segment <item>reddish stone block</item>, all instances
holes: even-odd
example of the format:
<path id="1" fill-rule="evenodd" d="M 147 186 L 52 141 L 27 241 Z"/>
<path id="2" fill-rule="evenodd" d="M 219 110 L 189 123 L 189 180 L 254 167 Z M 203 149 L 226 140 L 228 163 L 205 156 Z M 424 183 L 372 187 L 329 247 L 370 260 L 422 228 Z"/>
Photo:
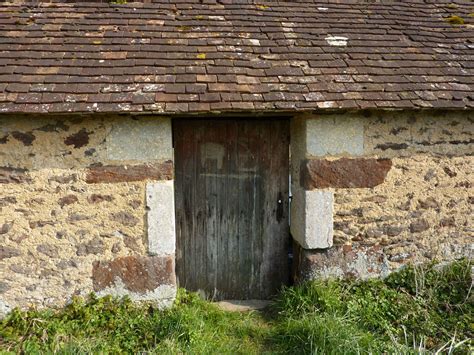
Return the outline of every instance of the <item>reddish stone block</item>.
<path id="1" fill-rule="evenodd" d="M 21 142 L 26 146 L 31 146 L 35 139 L 36 139 L 35 135 L 30 132 L 25 132 L 13 131 L 11 134 L 15 139 Z"/>
<path id="2" fill-rule="evenodd" d="M 86 177 L 86 183 L 109 183 L 128 182 L 148 180 L 171 180 L 173 177 L 173 165 L 172 161 L 167 161 L 160 164 L 151 165 L 121 166 L 105 166 L 91 167 L 87 170 Z"/>
<path id="3" fill-rule="evenodd" d="M 77 196 L 71 194 L 63 197 L 58 200 L 58 203 L 62 209 L 65 206 L 78 202 L 78 200 Z"/>
<path id="4" fill-rule="evenodd" d="M 372 188 L 384 182 L 387 174 L 393 164 L 390 159 L 341 158 L 336 160 L 316 159 L 307 160 L 302 163 L 301 170 L 301 186 L 307 190 L 319 188 Z"/>
<path id="5" fill-rule="evenodd" d="M 19 169 L 7 167 L 0 167 L 0 184 L 15 183 L 19 183 L 28 182 L 32 180 L 27 176 L 26 171 L 25 169 Z"/>
<path id="6" fill-rule="evenodd" d="M 69 136 L 64 139 L 64 143 L 67 145 L 72 145 L 75 149 L 80 148 L 85 146 L 89 143 L 89 139 L 90 131 L 89 133 L 86 129 L 82 129 L 79 131 Z"/>
<path id="7" fill-rule="evenodd" d="M 143 293 L 154 290 L 161 285 L 176 285 L 174 258 L 173 256 L 162 257 L 156 256 L 127 256 L 108 261 L 97 261 L 93 263 L 92 278 L 94 291 L 98 292 L 107 288 L 115 286 L 117 279 L 121 281 L 126 289 L 132 292 Z"/>

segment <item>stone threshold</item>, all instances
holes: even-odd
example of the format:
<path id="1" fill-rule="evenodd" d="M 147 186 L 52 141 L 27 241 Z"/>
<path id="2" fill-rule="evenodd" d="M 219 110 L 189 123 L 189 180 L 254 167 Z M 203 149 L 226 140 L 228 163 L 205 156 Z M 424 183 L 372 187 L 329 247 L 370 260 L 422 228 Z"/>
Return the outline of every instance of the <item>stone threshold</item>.
<path id="1" fill-rule="evenodd" d="M 225 300 L 213 303 L 218 306 L 217 307 L 224 311 L 235 312 L 244 312 L 262 310 L 266 308 L 270 305 L 271 301 L 267 300 Z"/>

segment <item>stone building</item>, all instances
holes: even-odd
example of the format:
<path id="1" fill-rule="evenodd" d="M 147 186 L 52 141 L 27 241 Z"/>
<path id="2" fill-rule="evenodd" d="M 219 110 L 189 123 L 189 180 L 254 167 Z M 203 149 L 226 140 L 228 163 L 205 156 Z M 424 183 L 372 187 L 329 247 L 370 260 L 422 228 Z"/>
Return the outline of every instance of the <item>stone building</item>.
<path id="1" fill-rule="evenodd" d="M 0 5 L 0 313 L 15 307 L 63 305 L 74 295 L 99 294 L 128 295 L 137 300 L 152 300 L 164 306 L 173 301 L 177 285 L 217 298 L 268 298 L 283 284 L 315 277 L 380 277 L 408 263 L 472 257 L 473 218 L 474 38 L 472 6 L 469 1 L 342 2 L 223 0 L 157 1 L 117 5 L 106 2 L 13 2 Z"/>

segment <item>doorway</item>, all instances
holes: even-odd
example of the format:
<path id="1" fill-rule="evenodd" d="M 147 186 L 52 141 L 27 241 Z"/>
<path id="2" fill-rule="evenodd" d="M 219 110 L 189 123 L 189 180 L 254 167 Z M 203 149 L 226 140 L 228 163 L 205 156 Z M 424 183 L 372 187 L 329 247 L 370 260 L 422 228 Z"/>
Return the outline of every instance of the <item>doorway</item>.
<path id="1" fill-rule="evenodd" d="M 206 297 L 216 299 L 265 299 L 271 297 L 289 278 L 288 264 L 289 230 L 288 222 L 289 160 L 289 122 L 285 119 L 218 119 L 212 120 L 184 119 L 173 121 L 175 165 L 176 236 L 177 240 L 176 270 L 179 286 L 189 290 L 204 293 Z"/>

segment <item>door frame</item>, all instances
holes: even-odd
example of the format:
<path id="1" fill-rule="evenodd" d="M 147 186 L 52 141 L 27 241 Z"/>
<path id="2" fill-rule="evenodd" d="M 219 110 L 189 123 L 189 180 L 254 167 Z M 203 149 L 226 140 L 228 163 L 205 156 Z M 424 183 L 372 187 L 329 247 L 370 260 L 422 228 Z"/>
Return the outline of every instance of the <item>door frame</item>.
<path id="1" fill-rule="evenodd" d="M 287 144 L 288 174 L 288 180 L 290 180 L 292 165 L 290 152 L 291 138 L 291 124 L 292 116 L 280 115 L 261 115 L 257 116 L 253 115 L 249 116 L 235 115 L 226 115 L 224 116 L 201 116 L 197 117 L 187 116 L 176 117 L 171 120 L 172 127 L 172 140 L 174 167 L 174 174 L 175 178 L 173 184 L 174 184 L 175 204 L 175 217 L 177 220 L 177 213 L 178 203 L 177 205 L 178 188 L 176 181 L 176 171 L 177 167 L 176 160 L 176 136 L 177 132 L 176 125 L 177 121 L 186 121 L 190 120 L 195 121 L 225 121 L 246 122 L 257 121 L 288 121 L 287 132 Z M 290 283 L 291 267 L 291 256 L 292 240 L 290 232 L 290 213 L 291 191 L 291 182 L 288 181 L 287 195 L 288 199 L 287 204 L 287 226 L 288 230 L 287 235 L 287 243 L 286 247 L 287 251 L 286 258 L 286 264 L 288 271 L 288 279 L 282 286 Z M 179 287 L 183 287 L 182 282 L 179 278 L 178 271 L 178 253 L 180 252 L 178 249 L 178 223 L 175 224 L 176 248 L 176 258 L 175 269 L 177 283 Z"/>

